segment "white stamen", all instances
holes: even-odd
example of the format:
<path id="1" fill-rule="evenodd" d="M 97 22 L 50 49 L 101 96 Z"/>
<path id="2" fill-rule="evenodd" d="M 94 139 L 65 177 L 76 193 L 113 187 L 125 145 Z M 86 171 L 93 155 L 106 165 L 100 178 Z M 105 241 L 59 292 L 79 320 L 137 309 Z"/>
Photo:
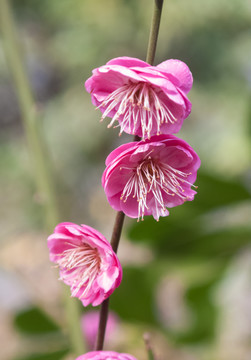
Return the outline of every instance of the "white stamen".
<path id="1" fill-rule="evenodd" d="M 108 125 L 109 128 L 113 126 L 116 121 L 121 117 L 120 126 L 120 135 L 127 127 L 131 133 L 135 133 L 137 127 L 141 126 L 142 130 L 142 138 L 145 139 L 146 137 L 150 138 L 153 127 L 156 127 L 158 136 L 161 132 L 161 128 L 162 124 L 166 123 L 174 124 L 177 120 L 173 113 L 168 107 L 160 98 L 158 93 L 154 87 L 144 82 L 137 83 L 129 82 L 129 83 L 120 87 L 107 96 L 107 97 L 97 108 L 105 108 L 101 120 L 110 115 L 109 113 L 114 112 L 112 119 Z"/>
<path id="2" fill-rule="evenodd" d="M 84 244 L 78 245 L 66 242 L 71 247 L 63 251 L 59 256 L 57 261 L 59 266 L 61 270 L 61 276 L 60 280 L 70 280 L 73 286 L 72 296 L 76 296 L 80 289 L 83 288 L 82 293 L 79 298 L 83 297 L 87 294 L 91 287 L 100 269 L 100 264 L 101 260 L 97 249 L 93 248 L 89 244 Z"/>
<path id="3" fill-rule="evenodd" d="M 154 162 L 150 156 L 147 156 L 145 160 L 134 169 L 132 170 L 132 174 L 126 184 L 120 199 L 126 202 L 129 196 L 136 197 L 138 202 L 138 221 L 143 219 L 145 212 L 149 209 L 148 204 L 149 199 L 148 194 L 152 192 L 155 202 L 155 210 L 158 218 L 166 210 L 165 203 L 163 197 L 164 193 L 172 197 L 177 196 L 184 201 L 188 200 L 187 196 L 184 194 L 185 190 L 182 185 L 195 186 L 185 179 L 192 173 L 186 173 L 176 169 L 167 164 Z"/>

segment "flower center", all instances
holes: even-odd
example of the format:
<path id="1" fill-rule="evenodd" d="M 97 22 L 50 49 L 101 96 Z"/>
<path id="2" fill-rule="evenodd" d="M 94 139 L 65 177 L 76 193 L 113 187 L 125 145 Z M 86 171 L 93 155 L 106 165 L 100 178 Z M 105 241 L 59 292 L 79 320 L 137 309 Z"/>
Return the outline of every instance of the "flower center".
<path id="1" fill-rule="evenodd" d="M 157 135 L 161 134 L 161 124 L 168 123 L 174 124 L 177 120 L 169 108 L 160 98 L 157 89 L 146 83 L 142 82 L 137 83 L 129 82 L 129 83 L 120 87 L 107 96 L 107 97 L 98 108 L 102 107 L 106 108 L 102 116 L 101 121 L 112 111 L 115 113 L 108 127 L 112 127 L 115 121 L 120 118 L 120 136 L 125 129 L 134 135 L 136 130 L 140 126 L 142 130 L 142 138 L 145 139 L 146 137 L 150 138 L 154 126 L 154 131 Z"/>
<path id="2" fill-rule="evenodd" d="M 185 179 L 192 173 L 185 173 L 176 169 L 169 165 L 154 161 L 149 155 L 148 158 L 138 165 L 136 169 L 130 169 L 133 170 L 131 175 L 125 186 L 120 199 L 126 202 L 129 196 L 136 197 L 138 202 L 138 222 L 139 219 L 143 220 L 145 211 L 149 209 L 149 200 L 154 199 L 154 205 L 152 205 L 155 211 L 157 220 L 163 212 L 166 212 L 165 201 L 162 196 L 166 194 L 173 197 L 177 196 L 184 201 L 188 200 L 189 196 L 185 195 L 185 190 L 183 187 L 184 184 L 191 186 L 195 186 Z"/>
<path id="3" fill-rule="evenodd" d="M 76 296 L 79 291 L 81 287 L 83 287 L 83 291 L 79 298 L 83 297 L 87 294 L 91 287 L 94 280 L 99 272 L 100 268 L 101 259 L 96 248 L 92 248 L 90 245 L 86 244 L 77 245 L 70 243 L 71 248 L 64 250 L 59 259 L 58 262 L 60 269 L 62 270 L 60 280 L 68 281 L 71 285 L 73 287 L 72 296 Z"/>

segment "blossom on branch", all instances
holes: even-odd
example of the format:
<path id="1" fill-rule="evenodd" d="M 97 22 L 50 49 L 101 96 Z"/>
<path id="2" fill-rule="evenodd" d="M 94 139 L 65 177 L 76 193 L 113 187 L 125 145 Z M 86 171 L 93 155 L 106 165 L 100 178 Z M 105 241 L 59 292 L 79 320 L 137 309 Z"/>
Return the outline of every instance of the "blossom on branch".
<path id="1" fill-rule="evenodd" d="M 187 118 L 191 111 L 191 104 L 186 95 L 190 91 L 193 81 L 192 75 L 187 65 L 182 61 L 171 59 L 165 61 L 156 66 L 152 66 L 145 62 L 135 58 L 125 57 L 121 57 L 111 60 L 105 65 L 93 70 L 93 74 L 85 83 L 86 89 L 91 95 L 93 104 L 99 108 L 103 114 L 101 120 L 107 117 L 113 118 L 107 127 L 113 126 L 118 121 L 120 128 L 120 134 L 124 132 L 137 135 L 144 139 L 149 138 L 154 135 L 177 133 L 180 129 L 185 118 Z"/>
<path id="2" fill-rule="evenodd" d="M 200 159 L 196 153 L 185 141 L 178 138 L 173 135 L 162 135 L 153 137 L 149 140 L 124 144 L 110 153 L 106 160 L 106 168 L 102 177 L 102 184 L 109 203 L 115 210 L 122 211 L 128 216 L 134 218 L 143 219 L 144 215 L 152 215 L 157 221 L 160 216 L 166 216 L 170 214 L 166 208 L 171 208 L 182 204 L 186 201 L 190 201 L 194 199 L 195 191 L 191 189 L 196 179 L 198 169 L 200 165 Z"/>
<path id="3" fill-rule="evenodd" d="M 48 237 L 48 245 L 50 253 L 50 260 L 59 266 L 60 279 L 70 286 L 72 296 L 77 297 L 81 300 L 84 306 L 91 305 L 96 306 L 100 304 L 120 285 L 122 277 L 122 269 L 119 261 L 110 244 L 103 235 L 91 227 L 84 225 L 78 225 L 68 222 L 57 224 L 53 234 Z"/>
<path id="4" fill-rule="evenodd" d="M 111 351 L 92 351 L 94 352 L 89 352 L 83 355 L 81 355 L 75 360 L 137 360 L 136 358 L 131 355 L 124 353 L 119 353 Z"/>

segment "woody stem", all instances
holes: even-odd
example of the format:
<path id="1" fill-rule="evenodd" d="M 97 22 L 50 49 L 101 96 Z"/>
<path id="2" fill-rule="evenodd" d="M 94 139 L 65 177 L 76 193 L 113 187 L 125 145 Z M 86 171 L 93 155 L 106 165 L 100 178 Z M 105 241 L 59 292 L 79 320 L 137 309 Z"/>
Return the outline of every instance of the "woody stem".
<path id="1" fill-rule="evenodd" d="M 99 327 L 98 329 L 97 340 L 95 349 L 98 351 L 103 349 L 103 346 L 105 334 L 107 320 L 109 309 L 109 298 L 102 303 L 100 311 Z M 111 245 L 115 253 L 117 252 L 118 247 L 121 234 L 124 221 L 125 215 L 122 211 L 118 211 L 116 216 L 112 234 L 111 241 Z"/>
<path id="2" fill-rule="evenodd" d="M 154 7 L 150 32 L 149 38 L 148 45 L 146 60 L 150 65 L 153 65 L 154 60 L 156 51 L 157 42 L 161 17 L 162 9 L 164 0 L 154 0 Z"/>
<path id="3" fill-rule="evenodd" d="M 154 7 L 151 26 L 149 38 L 148 45 L 146 60 L 150 65 L 153 65 L 156 49 L 162 10 L 163 2 L 165 0 L 154 0 Z M 100 310 L 100 314 L 99 325 L 95 350 L 99 351 L 103 349 L 106 327 L 109 309 L 109 298 L 102 303 Z M 111 245 L 114 251 L 117 252 L 123 225 L 124 221 L 125 215 L 122 211 L 118 211 L 116 216 L 112 234 L 111 241 Z M 140 136 L 134 136 L 134 141 L 141 141 Z"/>

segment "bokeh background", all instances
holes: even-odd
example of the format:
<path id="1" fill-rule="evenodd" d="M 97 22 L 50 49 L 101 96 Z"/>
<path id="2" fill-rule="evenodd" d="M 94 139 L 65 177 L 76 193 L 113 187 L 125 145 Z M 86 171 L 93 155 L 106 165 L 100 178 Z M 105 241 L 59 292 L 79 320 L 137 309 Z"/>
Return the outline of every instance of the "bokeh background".
<path id="1" fill-rule="evenodd" d="M 111 298 L 111 307 L 120 320 L 118 329 L 105 347 L 132 354 L 140 360 L 147 360 L 143 336 L 148 331 L 157 360 L 251 360 L 251 214 L 250 187 L 251 91 L 251 5 L 250 0 L 184 0 L 170 1 L 166 0 L 164 4 L 155 64 L 170 58 L 179 58 L 189 65 L 194 77 L 194 85 L 190 95 L 193 106 L 191 116 L 186 120 L 179 136 L 190 143 L 201 157 L 202 165 L 198 173 L 198 193 L 194 202 L 172 209 L 169 217 L 161 219 L 159 223 L 148 217 L 141 223 L 127 218 L 118 254 L 124 267 L 123 282 Z M 91 70 L 118 56 L 130 56 L 145 59 L 153 2 L 149 0 L 60 0 L 12 0 L 17 31 L 25 61 L 25 65 L 37 104 L 50 162 L 55 179 L 62 220 L 88 224 L 96 228 L 109 239 L 115 214 L 108 204 L 100 183 L 105 157 L 117 146 L 132 139 L 129 135 L 118 136 L 118 129 L 107 130 L 107 120 L 100 124 L 100 112 L 95 110 L 84 88 L 84 82 L 91 74 Z M 3 42 L 0 37 L 0 192 L 0 318 L 1 360 L 56 360 L 70 358 L 69 344 L 62 300 L 62 286 L 57 280 L 57 272 L 49 262 L 46 241 L 48 234 L 45 225 L 42 199 L 36 188 L 35 177 L 15 90 L 4 52 Z"/>

